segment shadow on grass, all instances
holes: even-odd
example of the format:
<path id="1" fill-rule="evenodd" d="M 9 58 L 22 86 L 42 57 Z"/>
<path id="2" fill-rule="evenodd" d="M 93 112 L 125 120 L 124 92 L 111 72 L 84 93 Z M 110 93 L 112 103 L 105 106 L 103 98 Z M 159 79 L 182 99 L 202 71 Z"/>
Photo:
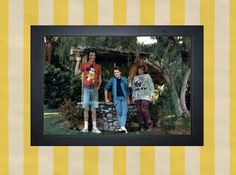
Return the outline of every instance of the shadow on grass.
<path id="1" fill-rule="evenodd" d="M 164 129 L 163 126 L 158 126 L 152 129 L 154 130 L 150 132 L 146 131 L 142 132 L 136 131 L 132 131 L 127 134 L 118 132 L 103 132 L 100 134 L 93 133 L 90 131 L 87 133 L 83 133 L 76 129 L 68 129 L 59 125 L 58 123 L 61 121 L 62 121 L 63 117 L 57 112 L 59 111 L 45 111 L 44 116 L 44 135 L 78 135 L 85 136 L 104 135 L 130 135 L 135 136 L 135 135 L 139 136 L 154 135 L 187 135 L 191 134 L 189 127 L 188 125 L 187 128 L 189 129 L 182 131 L 182 126 L 180 129 L 168 130 Z M 191 123 L 192 122 L 188 121 L 187 124 Z M 181 127 L 183 124 L 184 123 L 180 123 Z"/>

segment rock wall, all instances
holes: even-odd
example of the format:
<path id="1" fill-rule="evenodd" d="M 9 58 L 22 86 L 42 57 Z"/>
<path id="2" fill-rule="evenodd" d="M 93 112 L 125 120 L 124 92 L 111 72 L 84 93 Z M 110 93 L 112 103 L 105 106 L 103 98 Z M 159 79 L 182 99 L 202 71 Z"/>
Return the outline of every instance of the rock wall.
<path id="1" fill-rule="evenodd" d="M 102 131 L 118 131 L 120 127 L 116 116 L 116 112 L 114 107 L 113 104 L 108 104 L 101 102 L 99 103 L 99 107 L 97 110 L 97 127 Z M 138 118 L 136 105 L 134 104 L 129 104 L 128 107 L 128 112 L 126 126 L 128 126 L 131 124 L 131 120 L 133 122 L 138 122 Z M 81 104 L 78 105 L 81 107 Z"/>

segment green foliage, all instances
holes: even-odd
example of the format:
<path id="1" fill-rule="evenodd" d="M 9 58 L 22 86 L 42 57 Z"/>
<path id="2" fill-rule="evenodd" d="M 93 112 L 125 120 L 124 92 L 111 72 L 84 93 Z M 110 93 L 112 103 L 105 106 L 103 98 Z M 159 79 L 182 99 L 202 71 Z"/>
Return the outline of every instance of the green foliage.
<path id="1" fill-rule="evenodd" d="M 74 125 L 75 124 L 80 120 L 83 120 L 83 116 L 82 113 L 83 113 L 81 108 L 79 108 L 75 102 L 71 101 L 71 99 L 64 99 L 64 101 L 60 106 L 59 110 L 60 114 L 64 117 L 64 121 L 65 120 L 71 121 Z"/>
<path id="2" fill-rule="evenodd" d="M 70 98 L 71 100 L 76 102 L 81 101 L 81 80 L 80 76 L 75 76 L 69 71 L 63 71 L 59 68 L 54 67 L 56 66 L 51 65 L 47 65 L 44 70 L 44 104 L 49 108 L 57 108 L 64 100 L 64 98 Z"/>
<path id="3" fill-rule="evenodd" d="M 160 96 L 158 100 L 158 104 L 160 105 L 162 110 L 161 115 L 162 116 L 170 115 L 174 113 L 174 106 L 172 102 L 171 91 L 169 87 L 167 87 Z"/>
<path id="4" fill-rule="evenodd" d="M 49 114 L 48 115 L 44 115 L 44 126 L 43 124 L 44 130 L 44 134 L 47 135 L 79 135 L 80 133 L 79 131 L 65 128 L 66 127 L 60 127 L 56 124 L 62 119 L 62 116 L 58 114 L 59 115 Z"/>
<path id="5" fill-rule="evenodd" d="M 70 99 L 73 101 L 77 102 L 81 101 L 81 93 L 82 83 L 81 78 L 82 77 L 78 76 L 71 75 L 70 80 Z"/>
<path id="6" fill-rule="evenodd" d="M 171 82 L 166 88 L 155 103 L 161 106 L 161 114 L 162 116 L 175 114 L 175 100 L 172 99 L 171 94 L 172 91 L 176 91 L 176 95 L 180 95 L 184 75 L 190 66 L 191 50 L 191 37 L 173 36 L 151 36 L 158 41 L 154 44 L 145 45 L 137 43 L 137 37 L 125 36 L 120 37 L 116 36 L 111 36 L 101 37 L 95 36 L 73 37 L 63 37 L 59 36 L 50 38 L 53 43 L 53 55 L 54 59 L 59 59 L 59 62 L 62 73 L 67 70 L 70 75 L 65 86 L 69 85 L 69 87 L 60 87 L 56 84 L 50 85 L 55 89 L 46 91 L 46 104 L 50 107 L 55 107 L 63 101 L 63 97 L 70 98 L 74 101 L 80 101 L 81 97 L 81 83 L 80 78 L 73 76 L 74 63 L 69 60 L 70 50 L 71 47 L 78 47 L 84 48 L 93 47 L 98 49 L 102 48 L 102 49 L 106 48 L 115 49 L 119 51 L 147 52 L 151 54 L 150 58 L 154 64 L 158 65 L 161 69 L 165 69 L 168 73 L 168 76 Z M 106 83 L 113 75 L 112 69 L 113 65 L 113 61 L 106 61 L 101 64 L 103 72 L 102 81 L 103 79 L 102 85 L 99 91 L 99 100 L 102 100 L 103 96 L 103 88 Z M 121 63 L 122 75 L 127 76 L 128 74 L 130 64 L 125 63 Z M 67 93 L 63 93 L 57 89 L 67 89 Z M 52 84 L 52 78 L 48 77 L 50 84 Z M 58 96 L 54 93 L 59 93 Z M 49 101 L 53 102 L 51 105 Z M 46 89 L 50 89 L 47 86 Z"/>
<path id="7" fill-rule="evenodd" d="M 61 71 L 61 69 L 56 67 L 52 65 L 46 65 L 45 69 L 44 70 L 44 104 L 48 106 L 50 108 L 56 108 L 62 103 L 64 99 L 62 98 L 68 98 L 70 95 L 70 73 L 67 71 Z"/>
<path id="8" fill-rule="evenodd" d="M 177 117 L 174 115 L 170 115 L 166 116 L 162 117 L 162 118 L 160 123 L 162 128 L 168 130 L 175 129 L 175 122 L 177 121 Z"/>

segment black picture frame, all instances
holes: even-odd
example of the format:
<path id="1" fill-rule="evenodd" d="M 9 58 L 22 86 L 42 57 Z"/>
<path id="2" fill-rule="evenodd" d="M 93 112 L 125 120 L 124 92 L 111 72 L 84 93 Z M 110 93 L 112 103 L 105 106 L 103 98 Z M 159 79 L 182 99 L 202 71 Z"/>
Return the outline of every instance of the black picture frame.
<path id="1" fill-rule="evenodd" d="M 203 135 L 203 57 L 203 34 L 204 28 L 200 25 L 196 26 L 31 26 L 31 145 L 34 146 L 202 146 L 204 142 Z M 53 35 L 64 36 L 133 36 L 137 35 L 146 36 L 152 36 L 156 35 L 167 36 L 190 36 L 192 40 L 191 78 L 191 110 L 192 122 L 191 135 L 146 135 L 142 136 L 118 135 L 113 136 L 111 135 L 100 135 L 96 136 L 92 135 L 88 136 L 52 135 L 44 135 L 43 128 L 43 106 L 44 102 L 43 91 L 44 82 L 43 67 L 43 40 L 44 36 L 55 36 Z"/>

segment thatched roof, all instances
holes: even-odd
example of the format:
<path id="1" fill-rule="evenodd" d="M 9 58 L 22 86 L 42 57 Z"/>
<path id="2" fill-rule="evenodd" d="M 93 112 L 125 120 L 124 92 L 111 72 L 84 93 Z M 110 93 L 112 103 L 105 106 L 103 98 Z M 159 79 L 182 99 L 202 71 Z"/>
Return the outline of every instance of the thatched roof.
<path id="1" fill-rule="evenodd" d="M 74 60 L 74 57 L 76 53 L 80 52 L 80 54 L 85 57 L 90 50 L 95 50 L 97 53 L 97 57 L 101 59 L 102 58 L 107 58 L 107 57 L 115 59 L 120 59 L 120 61 L 126 59 L 128 59 L 133 62 L 136 58 L 137 58 L 144 61 L 148 66 L 149 67 L 149 71 L 148 71 L 152 78 L 154 82 L 160 85 L 163 85 L 165 82 L 165 78 L 164 78 L 162 69 L 157 65 L 156 65 L 149 60 L 148 57 L 149 59 L 152 55 L 150 53 L 142 52 L 135 52 L 130 50 L 126 50 L 107 48 L 98 48 L 88 47 L 84 48 L 72 48 L 71 51 L 71 60 Z"/>

